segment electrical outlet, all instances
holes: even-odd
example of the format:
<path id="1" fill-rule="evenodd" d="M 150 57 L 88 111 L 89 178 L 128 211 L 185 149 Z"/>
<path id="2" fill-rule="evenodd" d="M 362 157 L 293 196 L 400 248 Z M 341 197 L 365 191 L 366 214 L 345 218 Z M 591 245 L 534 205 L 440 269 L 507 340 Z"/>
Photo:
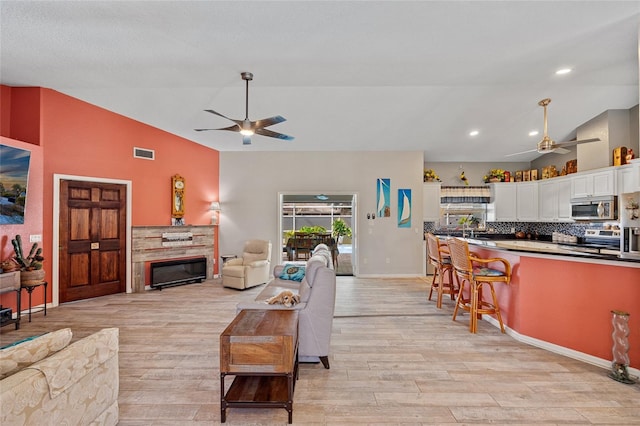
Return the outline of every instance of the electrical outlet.
<path id="1" fill-rule="evenodd" d="M 40 234 L 33 234 L 35 235 L 30 235 L 30 242 L 32 243 L 41 242 L 42 240 L 42 235 Z"/>
<path id="2" fill-rule="evenodd" d="M 387 257 L 386 259 L 386 263 L 389 264 L 391 263 L 391 259 Z"/>
<path id="3" fill-rule="evenodd" d="M 511 229 L 511 233 L 515 233 L 515 227 L 512 227 Z"/>
<path id="4" fill-rule="evenodd" d="M 363 260 L 364 264 L 367 264 L 368 262 L 368 258 L 365 257 Z"/>

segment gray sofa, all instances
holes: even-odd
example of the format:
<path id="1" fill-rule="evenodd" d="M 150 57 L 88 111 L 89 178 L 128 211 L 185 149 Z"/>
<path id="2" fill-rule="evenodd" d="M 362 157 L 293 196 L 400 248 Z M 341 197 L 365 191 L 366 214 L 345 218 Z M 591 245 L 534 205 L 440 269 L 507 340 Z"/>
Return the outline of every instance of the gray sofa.
<path id="1" fill-rule="evenodd" d="M 329 362 L 328 358 L 335 302 L 336 284 L 336 277 L 332 262 L 330 251 L 321 247 L 315 249 L 314 253 L 307 262 L 287 262 L 306 265 L 305 277 L 299 282 L 280 278 L 285 265 L 277 265 L 274 269 L 273 278 L 256 298 L 254 302 L 245 302 L 237 305 L 238 312 L 243 309 L 294 309 L 299 311 L 299 346 L 298 353 L 300 362 L 322 362 L 325 368 L 329 369 Z M 285 290 L 289 290 L 300 296 L 300 303 L 288 308 L 281 304 L 267 304 L 265 301 Z"/>

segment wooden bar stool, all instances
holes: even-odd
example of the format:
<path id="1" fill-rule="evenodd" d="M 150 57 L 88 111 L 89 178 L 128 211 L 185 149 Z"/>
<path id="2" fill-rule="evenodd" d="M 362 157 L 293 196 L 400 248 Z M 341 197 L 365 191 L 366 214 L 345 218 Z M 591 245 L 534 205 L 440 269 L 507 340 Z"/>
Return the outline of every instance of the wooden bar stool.
<path id="1" fill-rule="evenodd" d="M 448 247 L 446 243 L 441 243 L 439 239 L 432 233 L 427 233 L 427 255 L 429 263 L 434 266 L 434 274 L 429 293 L 428 300 L 431 300 L 434 289 L 437 293 L 437 300 L 436 305 L 439 310 L 442 306 L 442 300 L 443 294 L 450 294 L 451 300 L 455 300 L 455 294 L 458 292 L 453 279 L 453 266 L 450 259 Z M 448 277 L 448 282 L 444 282 L 444 277 L 445 273 Z"/>
<path id="2" fill-rule="evenodd" d="M 455 321 L 458 309 L 461 308 L 470 313 L 470 333 L 477 333 L 477 322 L 483 314 L 495 314 L 499 322 L 501 331 L 505 333 L 504 327 L 493 283 L 498 282 L 509 284 L 511 276 L 511 265 L 507 260 L 500 258 L 480 258 L 475 254 L 469 252 L 468 242 L 457 238 L 448 239 L 448 245 L 454 270 L 460 286 L 456 303 L 453 314 L 453 320 Z M 492 303 L 482 299 L 482 285 L 487 285 L 491 291 Z M 501 263 L 504 270 L 496 270 L 485 266 L 491 263 Z M 465 299 L 464 292 L 465 286 L 468 286 L 469 296 Z"/>

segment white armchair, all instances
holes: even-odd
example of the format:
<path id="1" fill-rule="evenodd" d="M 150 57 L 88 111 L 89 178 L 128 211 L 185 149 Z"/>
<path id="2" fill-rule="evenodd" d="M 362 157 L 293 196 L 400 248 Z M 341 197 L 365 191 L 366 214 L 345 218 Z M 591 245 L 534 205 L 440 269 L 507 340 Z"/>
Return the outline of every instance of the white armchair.
<path id="1" fill-rule="evenodd" d="M 263 284 L 269 281 L 270 277 L 270 264 L 272 245 L 270 241 L 258 240 L 250 240 L 245 243 L 242 257 L 228 260 L 222 267 L 222 283 L 224 287 L 239 289 L 244 289 Z"/>

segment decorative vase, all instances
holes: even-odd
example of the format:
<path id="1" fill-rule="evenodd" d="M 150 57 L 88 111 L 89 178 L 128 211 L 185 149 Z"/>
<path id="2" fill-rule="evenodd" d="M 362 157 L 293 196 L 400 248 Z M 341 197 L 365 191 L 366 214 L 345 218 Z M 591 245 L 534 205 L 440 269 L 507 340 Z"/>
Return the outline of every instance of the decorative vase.
<path id="1" fill-rule="evenodd" d="M 25 286 L 29 286 L 43 283 L 45 279 L 45 269 L 38 269 L 40 270 L 22 271 L 20 272 L 21 285 Z"/>
<path id="2" fill-rule="evenodd" d="M 630 378 L 627 370 L 630 362 L 628 357 L 629 343 L 628 344 L 629 328 L 628 324 L 629 318 L 629 313 L 616 310 L 612 310 L 612 320 L 613 330 L 612 334 L 613 344 L 612 353 L 613 357 L 612 366 L 612 370 L 609 374 L 610 377 L 619 382 L 627 384 L 635 384 L 634 380 Z"/>
<path id="3" fill-rule="evenodd" d="M 501 179 L 497 177 L 491 177 L 488 181 L 492 183 L 501 182 Z"/>
<path id="4" fill-rule="evenodd" d="M 433 182 L 434 180 L 434 178 L 430 178 L 428 177 L 424 179 L 424 182 Z"/>

